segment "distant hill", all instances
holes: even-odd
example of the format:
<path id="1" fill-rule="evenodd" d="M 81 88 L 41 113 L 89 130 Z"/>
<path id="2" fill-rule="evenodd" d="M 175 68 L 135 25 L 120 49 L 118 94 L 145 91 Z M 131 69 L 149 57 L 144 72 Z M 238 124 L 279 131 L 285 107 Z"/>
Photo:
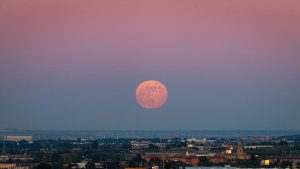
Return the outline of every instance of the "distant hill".
<path id="1" fill-rule="evenodd" d="M 11 129 L 7 130 L 0 130 L 0 136 L 2 137 L 6 135 L 28 135 L 33 136 L 37 138 L 54 138 L 71 137 L 78 138 L 76 137 L 88 138 L 92 137 L 93 138 L 172 138 L 176 136 L 185 137 L 193 137 L 191 136 L 200 137 L 213 137 L 217 138 L 224 137 L 231 137 L 236 138 L 236 137 L 259 136 L 276 136 L 280 137 L 281 136 L 300 139 L 300 130 L 271 130 L 273 131 L 267 130 L 193 130 L 181 131 L 177 130 L 167 131 L 141 131 L 135 130 L 129 131 L 115 130 L 83 131 L 85 130 L 79 131 L 57 131 L 53 130 L 53 131 L 29 130 L 18 130 Z"/>

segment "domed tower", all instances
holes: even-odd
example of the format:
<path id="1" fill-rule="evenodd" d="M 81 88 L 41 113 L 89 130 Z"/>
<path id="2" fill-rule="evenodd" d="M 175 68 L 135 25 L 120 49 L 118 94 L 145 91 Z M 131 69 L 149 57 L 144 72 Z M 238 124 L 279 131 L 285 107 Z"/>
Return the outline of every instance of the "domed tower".
<path id="1" fill-rule="evenodd" d="M 241 141 L 239 141 L 236 147 L 237 148 L 236 157 L 239 159 L 247 159 L 250 157 L 246 154 L 245 149 Z"/>

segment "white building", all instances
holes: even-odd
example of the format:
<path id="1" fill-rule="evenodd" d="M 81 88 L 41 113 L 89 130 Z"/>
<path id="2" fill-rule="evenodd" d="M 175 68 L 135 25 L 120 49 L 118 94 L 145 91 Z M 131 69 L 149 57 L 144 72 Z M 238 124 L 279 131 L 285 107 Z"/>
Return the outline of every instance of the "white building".
<path id="1" fill-rule="evenodd" d="M 4 139 L 7 141 L 19 141 L 23 140 L 28 141 L 32 141 L 32 136 L 4 136 Z"/>

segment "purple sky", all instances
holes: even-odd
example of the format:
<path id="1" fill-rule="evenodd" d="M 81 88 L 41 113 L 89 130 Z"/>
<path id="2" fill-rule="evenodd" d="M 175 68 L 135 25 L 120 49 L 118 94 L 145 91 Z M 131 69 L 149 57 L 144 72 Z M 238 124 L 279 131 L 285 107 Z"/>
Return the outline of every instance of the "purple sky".
<path id="1" fill-rule="evenodd" d="M 300 1 L 253 0 L 211 1 L 132 1 L 65 1 L 35 0 L 31 1 L 1 0 L 0 8 L 0 128 L 39 129 L 144 129 L 148 130 L 157 129 L 272 129 L 300 129 L 299 121 L 300 115 Z M 163 82 L 169 90 L 169 100 L 163 108 L 156 110 L 145 110 L 138 105 L 135 99 L 135 89 L 141 81 L 153 79 Z"/>

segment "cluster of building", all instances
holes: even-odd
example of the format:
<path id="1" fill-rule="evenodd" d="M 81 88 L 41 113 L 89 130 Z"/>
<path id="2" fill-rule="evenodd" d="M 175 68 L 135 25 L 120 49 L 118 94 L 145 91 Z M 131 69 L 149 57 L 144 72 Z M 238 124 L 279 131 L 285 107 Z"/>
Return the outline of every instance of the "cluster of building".
<path id="1" fill-rule="evenodd" d="M 29 166 L 23 165 L 25 166 L 21 165 L 13 164 L 0 163 L 0 169 L 30 169 Z"/>
<path id="2" fill-rule="evenodd" d="M 96 139 L 50 140 L 41 140 L 35 139 L 31 136 L 5 136 L 3 140 L 2 151 L 0 158 L 0 169 L 31 169 L 37 167 L 41 162 L 54 163 L 45 157 L 52 157 L 56 152 L 63 163 L 62 166 L 65 168 L 83 169 L 87 167 L 89 163 L 93 163 L 93 169 L 139 169 L 160 169 L 158 168 L 169 169 L 164 164 L 173 164 L 182 167 L 189 166 L 190 168 L 200 166 L 231 166 L 242 167 L 246 166 L 265 167 L 280 167 L 284 166 L 293 168 L 300 167 L 300 150 L 296 149 L 300 146 L 300 141 L 289 140 L 280 138 L 260 137 L 256 139 L 252 137 L 248 139 L 242 138 L 197 138 L 193 137 L 189 138 L 155 139 Z M 122 156 L 117 165 L 112 164 L 116 161 L 113 157 L 121 155 L 115 152 L 122 152 Z M 142 158 L 137 162 L 131 162 L 138 154 Z M 66 160 L 74 154 L 80 155 L 79 158 Z M 92 155 L 101 155 L 104 157 L 97 159 L 91 159 Z M 38 159 L 37 154 L 43 154 L 44 157 Z M 18 153 L 10 153 L 13 149 Z M 268 154 L 267 152 L 275 152 L 275 154 Z M 287 154 L 281 154 L 284 150 Z M 5 145 L 9 142 L 11 146 Z M 278 148 L 280 151 L 276 154 Z M 64 145 L 63 148 L 58 146 Z"/>

